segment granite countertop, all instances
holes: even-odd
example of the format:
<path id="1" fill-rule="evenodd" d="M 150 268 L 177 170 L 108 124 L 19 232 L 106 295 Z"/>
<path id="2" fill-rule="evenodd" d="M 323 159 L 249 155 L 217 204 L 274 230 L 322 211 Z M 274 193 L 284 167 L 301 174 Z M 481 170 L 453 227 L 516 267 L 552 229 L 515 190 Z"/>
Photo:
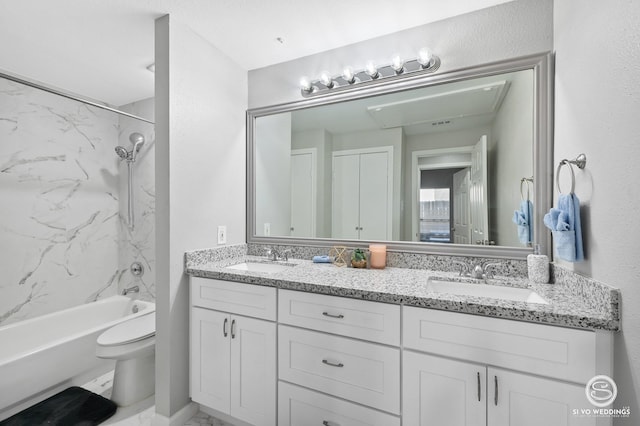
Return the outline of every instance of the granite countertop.
<path id="1" fill-rule="evenodd" d="M 475 281 L 470 279 L 462 279 L 455 273 L 420 269 L 409 269 L 388 267 L 382 270 L 349 268 L 297 259 L 292 259 L 287 262 L 270 262 L 288 265 L 281 271 L 269 273 L 234 270 L 226 267 L 245 262 L 269 262 L 263 257 L 244 255 L 219 260 L 187 265 L 186 273 L 192 276 L 217 279 L 252 284 L 374 301 L 443 310 L 590 330 L 601 329 L 615 331 L 619 329 L 619 321 L 611 300 L 604 300 L 599 304 L 575 294 L 570 287 L 556 284 L 532 284 L 526 279 L 497 276 L 486 283 L 532 289 L 545 299 L 549 304 L 530 303 L 483 297 L 463 296 L 432 292 L 427 287 L 427 279 L 436 277 L 454 281 Z M 474 280 L 484 284 L 485 280 Z"/>

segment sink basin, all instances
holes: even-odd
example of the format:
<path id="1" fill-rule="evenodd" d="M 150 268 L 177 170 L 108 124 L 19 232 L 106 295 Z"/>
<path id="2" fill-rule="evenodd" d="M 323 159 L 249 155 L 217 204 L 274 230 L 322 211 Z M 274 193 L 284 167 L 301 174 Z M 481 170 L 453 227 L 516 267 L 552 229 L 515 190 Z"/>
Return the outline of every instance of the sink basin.
<path id="1" fill-rule="evenodd" d="M 427 283 L 427 290 L 435 293 L 450 294 L 464 296 L 480 297 L 541 304 L 549 304 L 539 294 L 529 289 L 503 286 L 474 283 L 469 283 L 436 279 L 429 279 Z"/>
<path id="2" fill-rule="evenodd" d="M 226 269 L 231 269 L 235 270 L 244 271 L 266 273 L 275 273 L 284 271 L 290 268 L 295 265 L 280 263 L 252 262 L 243 262 L 235 265 L 227 266 Z"/>

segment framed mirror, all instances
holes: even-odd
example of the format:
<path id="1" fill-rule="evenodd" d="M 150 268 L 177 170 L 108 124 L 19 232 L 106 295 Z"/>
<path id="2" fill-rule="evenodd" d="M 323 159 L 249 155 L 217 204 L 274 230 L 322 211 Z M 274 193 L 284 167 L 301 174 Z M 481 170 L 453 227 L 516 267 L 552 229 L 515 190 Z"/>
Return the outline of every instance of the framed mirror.
<path id="1" fill-rule="evenodd" d="M 547 253 L 551 244 L 541 220 L 551 204 L 550 178 L 552 171 L 551 123 L 552 111 L 552 58 L 550 54 L 541 54 L 444 73 L 392 78 L 388 81 L 291 103 L 248 110 L 247 115 L 247 242 L 252 243 L 326 246 L 336 245 L 365 246 L 372 242 L 384 242 L 392 250 L 449 255 L 525 258 L 533 244 L 540 244 Z"/>

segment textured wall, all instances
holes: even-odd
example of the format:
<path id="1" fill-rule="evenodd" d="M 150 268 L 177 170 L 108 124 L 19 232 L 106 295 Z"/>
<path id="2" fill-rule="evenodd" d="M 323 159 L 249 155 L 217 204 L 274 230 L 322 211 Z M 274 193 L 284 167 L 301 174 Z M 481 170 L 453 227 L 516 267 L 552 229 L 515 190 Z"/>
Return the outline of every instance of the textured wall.
<path id="1" fill-rule="evenodd" d="M 554 4 L 554 43 L 556 55 L 555 102 L 555 162 L 585 153 L 588 159 L 586 170 L 576 172 L 576 192 L 582 203 L 581 207 L 586 261 L 572 265 L 562 264 L 577 272 L 620 288 L 622 295 L 622 331 L 615 338 L 615 377 L 619 390 L 614 407 L 630 406 L 632 413 L 629 419 L 616 419 L 615 425 L 640 425 L 640 267 L 640 224 L 637 215 L 640 205 L 637 186 L 640 131 L 640 40 L 640 3 L 636 1 L 601 2 L 593 0 L 560 0 Z M 561 178 L 562 187 L 567 190 L 569 173 L 565 171 Z M 600 66 L 592 66 L 595 60 Z"/>
<path id="2" fill-rule="evenodd" d="M 552 14 L 553 4 L 551 0 L 519 0 L 417 27 L 336 49 L 263 68 L 249 71 L 249 108 L 302 100 L 298 82 L 303 75 L 315 80 L 324 70 L 336 75 L 341 74 L 343 67 L 350 64 L 355 70 L 363 70 L 367 61 L 371 60 L 380 65 L 389 64 L 393 53 L 405 58 L 413 58 L 421 47 L 428 47 L 443 60 L 439 73 L 525 55 L 550 51 L 552 47 L 552 33 L 553 25 Z"/>
<path id="3" fill-rule="evenodd" d="M 168 15 L 156 20 L 156 167 L 160 172 L 156 174 L 156 244 L 157 261 L 156 410 L 159 416 L 169 417 L 189 402 L 188 310 L 189 306 L 188 278 L 184 273 L 184 252 L 200 248 L 217 246 L 217 225 L 227 225 L 227 244 L 245 243 L 245 117 L 247 93 L 246 72 L 188 27 L 173 20 Z"/>

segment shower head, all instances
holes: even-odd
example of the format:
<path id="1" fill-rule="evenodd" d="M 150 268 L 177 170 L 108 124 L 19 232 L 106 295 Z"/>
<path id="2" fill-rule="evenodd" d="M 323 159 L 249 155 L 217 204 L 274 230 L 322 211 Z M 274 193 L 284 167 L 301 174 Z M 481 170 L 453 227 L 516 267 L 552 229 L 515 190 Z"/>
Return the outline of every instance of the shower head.
<path id="1" fill-rule="evenodd" d="M 128 159 L 129 154 L 127 150 L 123 147 L 121 146 L 117 146 L 115 149 L 116 154 L 122 159 Z"/>
<path id="2" fill-rule="evenodd" d="M 135 162 L 136 156 L 144 142 L 145 142 L 145 139 L 143 135 L 137 132 L 135 132 L 130 135 L 129 139 L 134 145 L 131 156 L 131 161 Z"/>

